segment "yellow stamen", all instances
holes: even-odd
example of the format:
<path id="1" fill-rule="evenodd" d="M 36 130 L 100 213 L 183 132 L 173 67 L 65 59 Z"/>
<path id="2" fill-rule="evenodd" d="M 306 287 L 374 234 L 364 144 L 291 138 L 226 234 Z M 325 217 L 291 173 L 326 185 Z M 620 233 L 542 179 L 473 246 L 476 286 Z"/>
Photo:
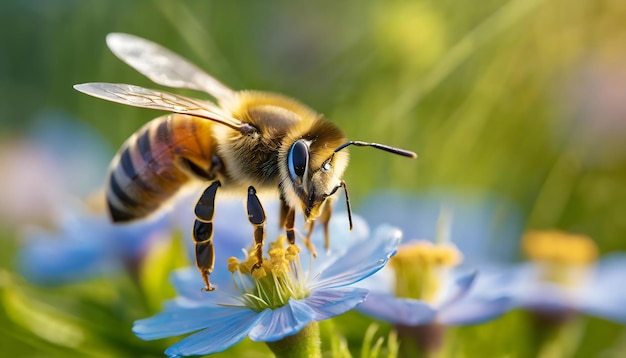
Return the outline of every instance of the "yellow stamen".
<path id="1" fill-rule="evenodd" d="M 428 302 L 434 302 L 439 292 L 442 276 L 448 269 L 458 265 L 463 259 L 462 255 L 454 245 L 449 243 L 434 244 L 427 241 L 416 241 L 416 242 L 400 247 L 396 255 L 392 257 L 389 263 L 396 273 L 396 296 L 401 297 L 412 298 L 424 300 Z"/>
<path id="2" fill-rule="evenodd" d="M 252 277 L 257 280 L 258 280 L 268 275 L 264 267 L 262 265 L 261 267 L 253 269 L 251 273 Z"/>
<path id="3" fill-rule="evenodd" d="M 522 241 L 522 247 L 527 256 L 532 260 L 538 263 L 541 277 L 546 280 L 568 286 L 575 286 L 585 279 L 588 272 L 587 267 L 597 259 L 598 251 L 596 244 L 588 237 L 583 235 L 573 234 L 556 230 L 549 230 L 545 231 L 530 231 L 523 236 Z"/>
<path id="4" fill-rule="evenodd" d="M 228 266 L 228 270 L 232 273 L 233 273 L 239 270 L 239 266 L 240 266 L 239 260 L 235 257 L 230 257 L 227 261 Z"/>
<path id="5" fill-rule="evenodd" d="M 596 261 L 598 254 L 598 250 L 596 244 L 587 236 L 569 233 L 556 230 L 549 230 L 545 231 L 530 231 L 523 236 L 522 243 L 523 250 L 531 260 L 545 262 L 554 264 L 575 265 L 587 265 Z"/>
<path id="6" fill-rule="evenodd" d="M 283 306 L 292 298 L 300 299 L 308 296 L 309 292 L 304 281 L 300 279 L 303 275 L 298 254 L 300 250 L 296 245 L 288 245 L 285 249 L 286 239 L 282 235 L 276 241 L 269 244 L 268 258 L 264 258 L 261 267 L 255 268 L 258 260 L 254 250 L 249 250 L 245 262 L 240 262 L 235 258 L 229 259 L 228 264 L 236 284 L 242 295 L 242 301 L 251 308 L 259 311 L 269 307 L 273 309 Z M 254 285 L 249 285 L 246 276 L 254 280 Z"/>

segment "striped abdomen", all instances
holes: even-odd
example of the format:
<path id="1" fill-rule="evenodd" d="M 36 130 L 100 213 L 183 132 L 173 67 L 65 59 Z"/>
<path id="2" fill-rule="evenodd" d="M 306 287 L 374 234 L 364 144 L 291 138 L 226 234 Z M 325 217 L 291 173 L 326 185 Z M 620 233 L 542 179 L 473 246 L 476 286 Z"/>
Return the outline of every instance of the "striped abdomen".
<path id="1" fill-rule="evenodd" d="M 154 119 L 135 132 L 123 145 L 113 160 L 110 168 L 107 192 L 107 202 L 112 219 L 117 222 L 127 221 L 143 217 L 153 212 L 164 202 L 170 198 L 195 174 L 210 177 L 212 158 L 215 153 L 215 145 L 211 132 L 212 122 L 208 120 L 179 114 L 172 114 Z"/>

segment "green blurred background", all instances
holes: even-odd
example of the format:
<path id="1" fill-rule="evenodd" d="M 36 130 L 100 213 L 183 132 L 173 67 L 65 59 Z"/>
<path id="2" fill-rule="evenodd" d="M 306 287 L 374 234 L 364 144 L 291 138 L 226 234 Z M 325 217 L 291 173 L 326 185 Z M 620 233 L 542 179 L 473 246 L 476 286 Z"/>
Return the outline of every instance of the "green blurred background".
<path id="1" fill-rule="evenodd" d="M 40 124 L 34 120 L 51 111 L 64 113 L 81 121 L 101 134 L 112 150 L 118 147 L 133 131 L 159 113 L 96 100 L 72 90 L 72 84 L 94 81 L 120 82 L 157 87 L 113 56 L 104 43 L 108 32 L 126 32 L 150 39 L 179 53 L 235 89 L 260 89 L 288 94 L 313 107 L 344 129 L 351 139 L 382 142 L 416 151 L 420 157 L 414 163 L 369 149 L 352 149 L 351 163 L 345 177 L 356 205 L 369 194 L 389 187 L 421 192 L 443 189 L 463 193 L 491 193 L 518 205 L 527 228 L 558 228 L 588 234 L 598 242 L 602 253 L 626 249 L 626 17 L 626 3 L 622 0 L 490 0 L 475 2 L 454 0 L 422 1 L 173 1 L 25 0 L 0 3 L 0 147 L 8 147 L 14 138 Z M 626 347 L 626 337 L 620 327 L 597 321 L 594 326 L 611 334 L 598 335 L 581 354 L 608 352 L 606 336 Z M 12 275 L 12 243 L 4 243 L 3 276 Z M 34 354 L 29 345 L 40 338 L 24 338 L 16 347 L 15 356 Z M 10 331 L 12 322 L 5 313 L 1 322 Z M 4 348 L 14 346 L 14 339 L 0 339 Z M 15 237 L 12 229 L 2 229 L 8 239 Z M 9 167 L 1 167 L 0 174 L 13 170 Z"/>

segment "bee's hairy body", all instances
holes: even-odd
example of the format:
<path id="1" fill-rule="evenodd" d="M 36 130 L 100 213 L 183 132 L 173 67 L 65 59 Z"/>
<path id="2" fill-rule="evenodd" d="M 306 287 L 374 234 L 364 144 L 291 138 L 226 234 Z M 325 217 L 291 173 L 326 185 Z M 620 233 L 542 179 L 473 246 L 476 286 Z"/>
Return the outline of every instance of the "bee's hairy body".
<path id="1" fill-rule="evenodd" d="M 331 154 L 333 149 L 347 140 L 340 129 L 306 106 L 292 99 L 277 94 L 247 91 L 237 93 L 242 105 L 232 110 L 232 116 L 257 128 L 259 132 L 244 136 L 232 129 L 201 118 L 179 114 L 172 114 L 156 118 L 142 127 L 125 142 L 114 159 L 110 169 L 107 193 L 107 201 L 113 221 L 127 221 L 142 218 L 157 210 L 162 204 L 175 195 L 179 189 L 191 180 L 220 180 L 224 190 L 244 194 L 247 187 L 251 185 L 262 191 L 274 191 L 289 184 L 281 182 L 279 159 L 284 159 L 291 143 L 302 138 L 310 141 L 312 147 L 319 147 L 317 158 L 311 158 L 320 165 Z M 292 199 L 288 193 L 282 192 L 286 200 Z M 315 141 L 323 137 L 324 143 L 320 145 Z"/>
<path id="2" fill-rule="evenodd" d="M 212 96 L 217 103 L 127 84 L 103 83 L 87 83 L 74 86 L 77 90 L 96 97 L 132 106 L 174 112 L 150 121 L 131 136 L 122 146 L 110 165 L 106 195 L 111 218 L 116 222 L 124 222 L 148 216 L 170 199 L 188 182 L 198 179 L 210 183 L 197 201 L 194 212 L 196 217 L 193 229 L 197 266 L 205 283 L 205 290 L 213 290 L 208 279 L 214 265 L 213 222 L 217 189 L 246 194 L 248 220 L 253 227 L 257 267 L 261 266 L 264 236 L 265 213 L 256 191 L 278 191 L 280 198 L 280 222 L 290 243 L 295 244 L 295 214 L 298 207 L 304 214 L 308 230 L 305 242 L 312 249 L 309 240 L 316 218 L 324 225 L 325 244 L 328 248 L 328 226 L 331 215 L 333 196 L 339 188 L 344 188 L 348 213 L 351 219 L 347 189 L 342 177 L 348 163 L 348 152 L 343 149 L 351 145 L 375 147 L 392 153 L 414 158 L 416 153 L 380 144 L 348 140 L 339 128 L 308 107 L 293 99 L 277 94 L 254 91 L 234 91 L 183 58 L 152 42 L 128 34 L 109 34 L 106 42 L 118 57 L 158 84 L 202 91 Z"/>

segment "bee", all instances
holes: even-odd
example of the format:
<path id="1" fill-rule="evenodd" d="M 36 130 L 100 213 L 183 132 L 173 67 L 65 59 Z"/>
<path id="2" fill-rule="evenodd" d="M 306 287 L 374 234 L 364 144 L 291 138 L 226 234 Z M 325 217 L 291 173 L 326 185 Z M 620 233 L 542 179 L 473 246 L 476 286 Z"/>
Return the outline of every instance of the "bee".
<path id="1" fill-rule="evenodd" d="M 195 220 L 192 235 L 195 245 L 196 265 L 205 284 L 204 290 L 213 291 L 209 277 L 214 268 L 213 223 L 215 200 L 218 189 L 244 194 L 247 187 L 247 208 L 248 220 L 254 229 L 256 268 L 261 266 L 266 216 L 256 190 L 278 192 L 280 200 L 280 222 L 290 243 L 295 244 L 294 226 L 296 209 L 302 210 L 308 232 L 305 242 L 310 238 L 316 219 L 324 226 L 326 249 L 329 244 L 328 224 L 331 216 L 334 193 L 343 188 L 352 229 L 351 211 L 346 183 L 341 179 L 349 161 L 348 146 L 367 146 L 415 159 L 416 153 L 382 144 L 348 140 L 341 129 L 307 106 L 298 101 L 279 94 L 249 90 L 234 91 L 180 56 L 153 42 L 129 34 L 113 33 L 106 37 L 107 45 L 116 56 L 157 84 L 173 88 L 185 88 L 204 92 L 216 99 L 215 103 L 171 93 L 127 84 L 89 83 L 74 85 L 76 90 L 95 97 L 127 105 L 172 112 L 147 123 L 132 135 L 119 149 L 110 166 L 106 188 L 108 211 L 113 222 L 120 223 L 143 218 L 154 212 L 177 193 L 181 187 L 193 180 L 202 180 L 208 184 L 194 208 Z"/>

